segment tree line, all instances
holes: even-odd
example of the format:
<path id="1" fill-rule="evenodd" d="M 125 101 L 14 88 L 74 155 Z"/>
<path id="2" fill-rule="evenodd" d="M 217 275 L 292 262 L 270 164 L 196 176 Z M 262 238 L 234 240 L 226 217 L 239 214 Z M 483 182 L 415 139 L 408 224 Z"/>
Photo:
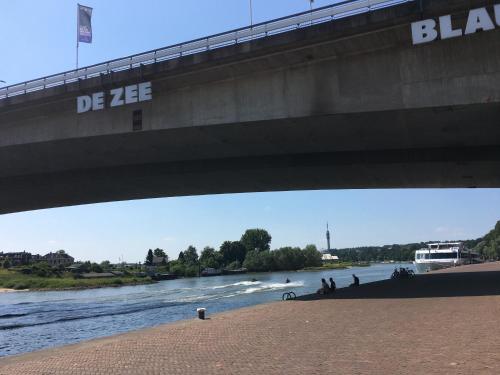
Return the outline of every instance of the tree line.
<path id="1" fill-rule="evenodd" d="M 413 261 L 415 257 L 415 251 L 422 248 L 426 247 L 426 243 L 414 243 L 402 245 L 394 244 L 395 245 L 374 246 L 351 248 L 347 248 L 334 250 L 335 255 L 339 256 L 342 261 L 351 262 L 372 262 L 395 261 L 399 261 L 404 262 Z"/>
<path id="2" fill-rule="evenodd" d="M 208 268 L 233 270 L 244 268 L 252 272 L 259 272 L 285 270 L 297 270 L 309 267 L 322 266 L 321 254 L 314 245 L 308 245 L 303 249 L 296 247 L 287 247 L 271 250 L 270 246 L 272 237 L 265 229 L 247 229 L 238 241 L 226 241 L 222 243 L 218 250 L 208 246 L 203 249 L 199 255 L 197 250 L 194 246 L 190 246 L 185 250 L 180 252 L 177 259 L 168 261 L 165 252 L 161 249 L 149 250 L 145 260 L 147 265 L 153 264 L 154 256 L 165 257 L 165 267 L 169 272 L 181 276 L 197 276 L 201 269 Z"/>
<path id="3" fill-rule="evenodd" d="M 500 221 L 497 221 L 495 227 L 488 233 L 484 236 L 480 238 L 475 240 L 465 241 L 466 246 L 473 249 L 479 253 L 483 258 L 493 260 L 500 260 Z"/>
<path id="4" fill-rule="evenodd" d="M 426 248 L 428 244 L 440 241 L 431 241 L 427 242 L 413 243 L 401 245 L 396 244 L 392 245 L 363 247 L 339 249 L 334 251 L 342 261 L 353 262 L 366 262 L 371 261 L 375 262 L 395 260 L 396 261 L 413 261 L 415 257 L 415 251 L 419 249 Z M 477 239 L 463 241 L 466 248 L 478 252 L 483 259 L 494 260 L 500 260 L 500 221 L 498 221 L 493 229 L 484 236 Z"/>

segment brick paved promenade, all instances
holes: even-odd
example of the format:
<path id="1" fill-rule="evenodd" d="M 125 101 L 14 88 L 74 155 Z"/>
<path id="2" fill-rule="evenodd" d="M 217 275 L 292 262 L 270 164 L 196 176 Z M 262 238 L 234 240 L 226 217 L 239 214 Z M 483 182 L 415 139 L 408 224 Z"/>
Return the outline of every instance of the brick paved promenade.
<path id="1" fill-rule="evenodd" d="M 195 320 L 181 322 L 50 350 L 0 359 L 0 374 L 261 374 L 500 374 L 500 263 L 453 269 L 453 272 L 424 275 L 408 281 L 388 281 L 364 285 L 357 289 L 340 290 L 335 299 L 317 299 L 311 297 L 296 301 L 272 303 L 210 316 L 210 320 L 203 321 Z"/>

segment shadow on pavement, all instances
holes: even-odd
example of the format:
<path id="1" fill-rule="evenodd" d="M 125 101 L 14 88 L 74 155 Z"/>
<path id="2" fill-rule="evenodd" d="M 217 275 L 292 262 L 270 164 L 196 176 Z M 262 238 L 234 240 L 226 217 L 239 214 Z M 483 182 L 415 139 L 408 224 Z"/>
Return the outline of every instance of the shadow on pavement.
<path id="1" fill-rule="evenodd" d="M 373 299 L 396 298 L 418 298 L 441 297 L 481 296 L 496 295 L 500 295 L 500 271 L 490 271 L 488 272 L 464 272 L 418 275 L 412 279 L 406 280 L 387 280 L 364 284 L 357 288 L 344 288 L 338 289 L 334 294 L 326 295 L 321 295 L 313 294 L 297 297 L 297 300 L 307 301 L 311 300 L 328 299 Z"/>

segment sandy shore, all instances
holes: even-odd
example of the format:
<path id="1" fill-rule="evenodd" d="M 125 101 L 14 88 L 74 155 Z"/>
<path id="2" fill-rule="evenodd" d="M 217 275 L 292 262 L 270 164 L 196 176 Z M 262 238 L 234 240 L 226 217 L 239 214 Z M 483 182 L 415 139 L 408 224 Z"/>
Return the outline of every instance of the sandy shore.
<path id="1" fill-rule="evenodd" d="M 0 293 L 14 292 L 17 290 L 5 288 L 0 288 Z"/>
<path id="2" fill-rule="evenodd" d="M 309 296 L 293 301 L 270 303 L 213 315 L 204 321 L 194 319 L 54 349 L 0 359 L 0 374 L 163 374 L 417 374 L 500 374 L 500 326 L 498 322 L 500 314 L 500 262 L 468 267 L 466 272 L 444 272 L 419 276 L 412 280 L 391 280 L 362 285 L 358 288 L 340 289 L 334 298 L 320 298 Z"/>

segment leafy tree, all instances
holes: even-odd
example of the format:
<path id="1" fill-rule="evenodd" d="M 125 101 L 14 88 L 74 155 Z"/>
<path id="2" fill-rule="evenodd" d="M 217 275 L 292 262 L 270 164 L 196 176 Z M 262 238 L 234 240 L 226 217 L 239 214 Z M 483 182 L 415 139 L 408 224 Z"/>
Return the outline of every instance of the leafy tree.
<path id="1" fill-rule="evenodd" d="M 305 262 L 304 263 L 304 267 L 318 267 L 322 265 L 322 255 L 317 249 L 315 245 L 308 245 L 304 248 L 303 253 Z"/>
<path id="2" fill-rule="evenodd" d="M 150 248 L 149 250 L 146 257 L 146 262 L 145 260 L 146 265 L 151 265 L 153 264 L 154 254 L 153 256 L 153 252 Z"/>
<path id="3" fill-rule="evenodd" d="M 225 268 L 229 270 L 236 270 L 241 268 L 241 262 L 239 260 L 235 260 L 227 265 L 226 266 Z"/>
<path id="4" fill-rule="evenodd" d="M 6 269 L 10 268 L 11 266 L 11 264 L 9 260 L 7 258 L 3 263 L 3 268 Z"/>
<path id="5" fill-rule="evenodd" d="M 266 230 L 262 229 L 248 229 L 242 236 L 240 241 L 244 246 L 246 248 L 247 252 L 256 250 L 261 251 L 270 250 L 270 245 L 272 237 Z"/>
<path id="6" fill-rule="evenodd" d="M 211 247 L 207 246 L 202 250 L 199 260 L 200 258 L 200 262 L 204 263 L 210 259 L 215 257 L 215 249 Z"/>
<path id="7" fill-rule="evenodd" d="M 178 261 L 182 263 L 184 263 L 185 259 L 184 258 L 184 252 L 181 251 L 178 256 Z"/>
<path id="8" fill-rule="evenodd" d="M 189 246 L 188 249 L 185 250 L 183 254 L 184 262 L 187 265 L 193 265 L 198 263 L 198 256 L 196 248 L 193 246 Z"/>
<path id="9" fill-rule="evenodd" d="M 200 267 L 196 264 L 188 264 L 184 262 L 178 261 L 180 260 L 170 261 L 170 272 L 176 275 L 180 276 L 191 277 L 198 276 L 199 268 Z"/>
<path id="10" fill-rule="evenodd" d="M 304 268 L 305 262 L 305 256 L 300 248 L 285 247 L 271 252 L 274 260 L 274 264 L 277 270 L 296 270 Z"/>
<path id="11" fill-rule="evenodd" d="M 102 269 L 110 269 L 111 267 L 111 265 L 110 261 L 106 260 L 100 263 L 100 265 Z"/>
<path id="12" fill-rule="evenodd" d="M 33 274 L 39 277 L 49 277 L 54 275 L 59 277 L 60 273 L 57 269 L 55 269 L 50 266 L 49 266 L 47 262 L 40 262 L 33 265 L 32 266 L 32 274 Z"/>
<path id="13" fill-rule="evenodd" d="M 170 272 L 178 276 L 184 276 L 186 267 L 185 267 L 184 263 L 178 260 L 175 260 L 170 262 Z"/>
<path id="14" fill-rule="evenodd" d="M 240 265 L 244 261 L 247 251 L 244 245 L 239 241 L 225 241 L 220 248 L 220 253 L 222 257 L 224 265 L 228 265 L 229 264 L 236 261 L 240 262 Z"/>
<path id="15" fill-rule="evenodd" d="M 199 272 L 199 266 L 195 264 L 190 264 L 192 265 L 186 265 L 185 271 L 184 274 L 185 277 L 193 277 L 198 276 Z"/>
<path id="16" fill-rule="evenodd" d="M 157 248 L 153 250 L 153 252 L 154 256 L 159 257 L 166 257 L 166 254 L 163 249 Z"/>
<path id="17" fill-rule="evenodd" d="M 480 253 L 484 258 L 491 259 L 500 259 L 500 221 L 498 221 L 493 229 L 483 237 L 481 239 L 475 240 L 479 243 L 473 248 Z"/>
<path id="18" fill-rule="evenodd" d="M 65 250 L 61 249 L 59 250 L 55 253 L 62 255 L 66 254 Z"/>
<path id="19" fill-rule="evenodd" d="M 79 272 L 86 273 L 90 272 L 91 270 L 91 263 L 90 261 L 86 261 L 81 264 L 79 268 Z"/>
<path id="20" fill-rule="evenodd" d="M 253 272 L 257 272 L 270 271 L 275 269 L 274 265 L 274 261 L 271 252 L 267 251 L 261 252 L 257 250 L 252 250 L 247 253 L 243 266 L 244 267 Z"/>
<path id="21" fill-rule="evenodd" d="M 103 271 L 102 267 L 99 264 L 95 263 L 91 263 L 90 270 L 92 272 L 98 273 L 102 273 Z"/>
<path id="22" fill-rule="evenodd" d="M 216 269 L 221 267 L 222 263 L 222 257 L 220 253 L 215 251 L 216 250 L 210 247 L 205 247 L 203 250 L 199 259 L 201 264 L 202 264 L 202 268 L 206 268 L 207 267 Z"/>

